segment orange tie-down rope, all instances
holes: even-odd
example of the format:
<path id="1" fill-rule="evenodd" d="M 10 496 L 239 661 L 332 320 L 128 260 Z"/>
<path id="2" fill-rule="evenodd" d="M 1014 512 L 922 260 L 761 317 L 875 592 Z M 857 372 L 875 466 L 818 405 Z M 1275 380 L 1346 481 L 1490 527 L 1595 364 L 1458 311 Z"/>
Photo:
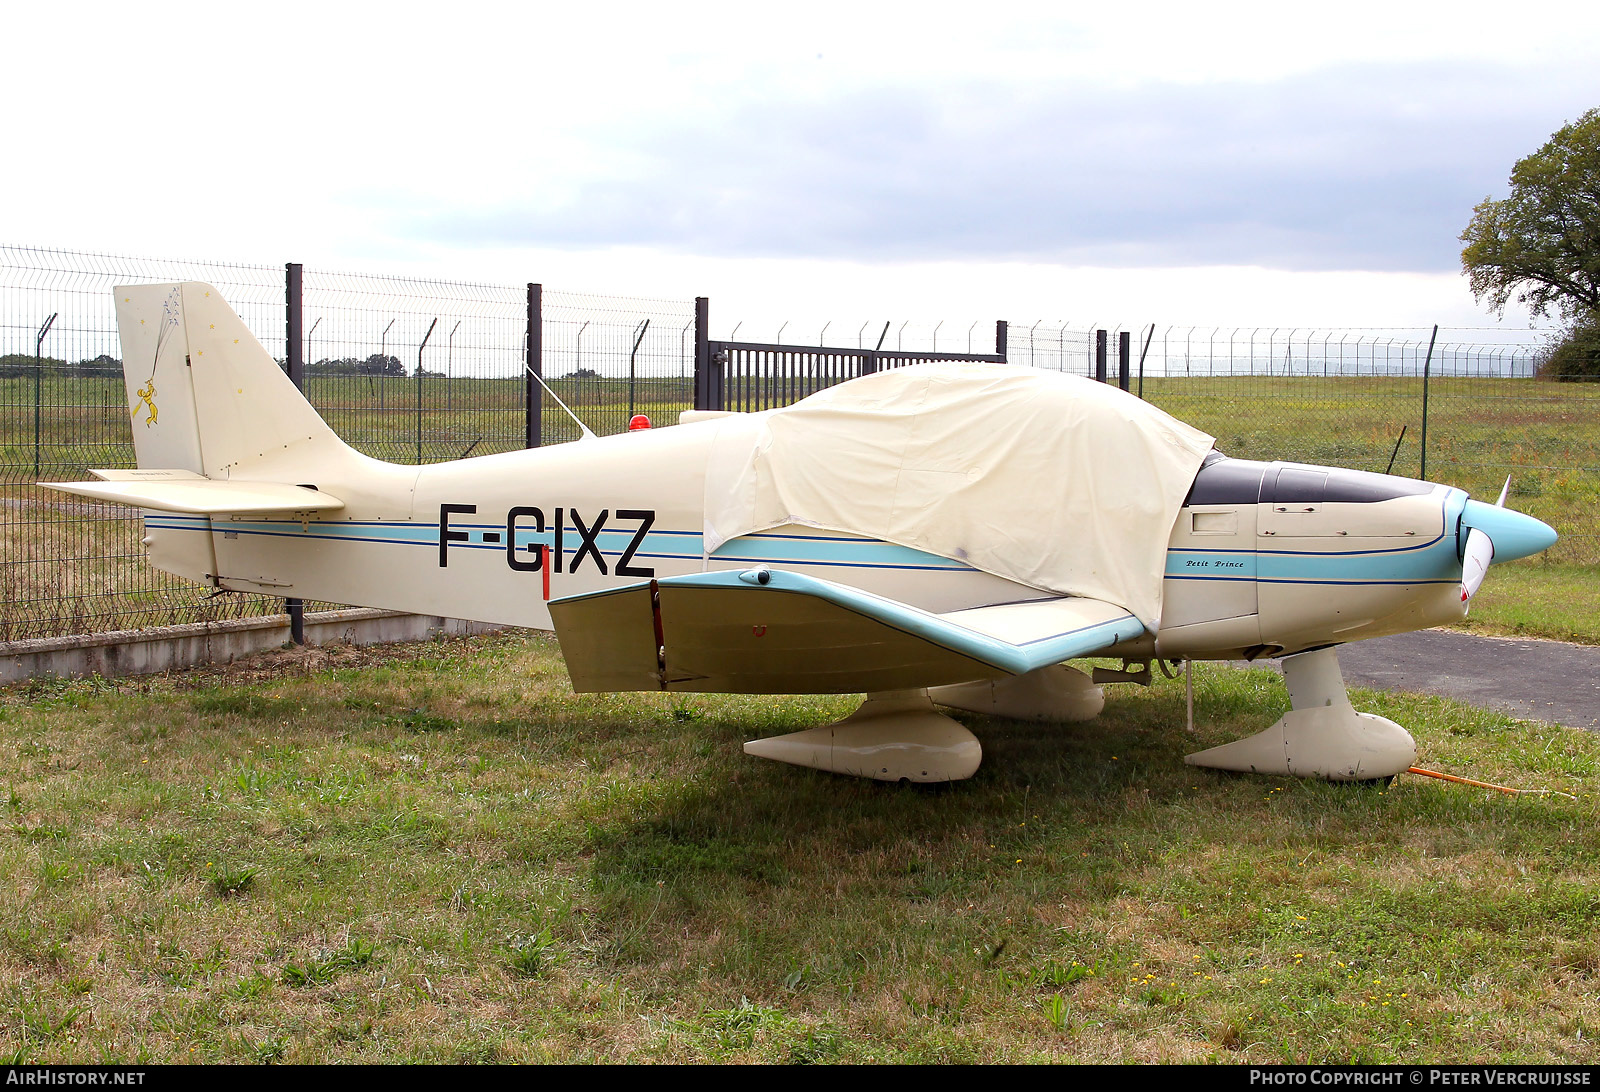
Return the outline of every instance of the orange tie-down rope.
<path id="1" fill-rule="evenodd" d="M 1512 795 L 1531 794 L 1551 794 L 1564 796 L 1576 800 L 1577 798 L 1571 794 L 1556 790 L 1542 789 L 1522 789 L 1506 787 L 1412 766 L 1407 768 L 1407 772 L 1471 786 L 1484 788 Z"/>

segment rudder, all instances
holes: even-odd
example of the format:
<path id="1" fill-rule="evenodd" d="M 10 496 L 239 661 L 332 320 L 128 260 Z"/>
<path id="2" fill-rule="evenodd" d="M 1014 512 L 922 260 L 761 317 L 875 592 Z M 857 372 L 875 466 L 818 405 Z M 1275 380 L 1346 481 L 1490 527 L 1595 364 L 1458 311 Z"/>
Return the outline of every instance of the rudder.
<path id="1" fill-rule="evenodd" d="M 182 303 L 182 284 L 123 286 L 115 287 L 117 320 L 122 349 L 124 378 L 131 418 L 137 463 L 142 468 L 204 472 Z"/>

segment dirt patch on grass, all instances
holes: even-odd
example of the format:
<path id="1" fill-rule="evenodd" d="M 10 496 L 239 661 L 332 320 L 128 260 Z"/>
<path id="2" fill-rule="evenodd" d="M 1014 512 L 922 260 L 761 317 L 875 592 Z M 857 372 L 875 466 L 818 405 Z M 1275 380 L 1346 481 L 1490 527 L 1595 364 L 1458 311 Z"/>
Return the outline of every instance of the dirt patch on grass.
<path id="1" fill-rule="evenodd" d="M 159 690 L 185 692 L 227 685 L 241 685 L 308 676 L 341 669 L 357 670 L 445 657 L 460 657 L 481 650 L 499 649 L 550 639 L 532 631 L 515 630 L 493 635 L 464 637 L 440 637 L 425 641 L 366 646 L 342 643 L 312 646 L 289 646 L 257 653 L 223 664 L 205 664 L 148 675 L 72 680 L 42 678 L 0 687 L 0 693 L 26 698 L 37 696 L 40 691 L 82 685 L 98 690 L 147 693 Z"/>
<path id="2" fill-rule="evenodd" d="M 268 681 L 284 677 L 298 677 L 340 668 L 361 669 L 419 658 L 420 650 L 415 645 L 383 645 L 377 646 L 327 645 L 294 647 L 268 651 L 225 665 L 212 665 L 173 674 L 170 680 L 180 688 L 196 685 L 210 686 L 221 680 L 231 683 Z"/>

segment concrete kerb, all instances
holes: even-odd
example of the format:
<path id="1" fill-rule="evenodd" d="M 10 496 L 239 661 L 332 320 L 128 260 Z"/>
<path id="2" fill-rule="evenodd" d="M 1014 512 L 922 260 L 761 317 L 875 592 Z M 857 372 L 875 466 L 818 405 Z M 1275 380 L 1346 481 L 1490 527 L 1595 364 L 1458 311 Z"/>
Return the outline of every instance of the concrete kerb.
<path id="1" fill-rule="evenodd" d="M 155 673 L 207 663 L 228 663 L 252 653 L 282 647 L 290 641 L 288 615 L 262 617 L 0 643 L 0 684 L 20 682 L 37 677 L 117 676 Z M 502 627 L 463 620 L 362 608 L 309 613 L 305 617 L 306 642 L 311 645 L 342 643 L 365 645 L 423 640 L 442 635 L 458 636 L 495 632 Z"/>

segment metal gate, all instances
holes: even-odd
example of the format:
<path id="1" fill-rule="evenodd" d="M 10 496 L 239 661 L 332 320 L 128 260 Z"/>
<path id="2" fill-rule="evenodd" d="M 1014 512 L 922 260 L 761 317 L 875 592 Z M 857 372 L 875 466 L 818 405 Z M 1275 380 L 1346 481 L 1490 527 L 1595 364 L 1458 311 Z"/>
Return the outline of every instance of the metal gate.
<path id="1" fill-rule="evenodd" d="M 972 354 L 858 349 L 710 340 L 706 335 L 706 299 L 696 300 L 696 409 L 753 412 L 788 405 L 827 387 L 889 368 L 936 361 L 1004 363 L 1007 332 L 1005 320 L 996 323 L 996 353 Z"/>

